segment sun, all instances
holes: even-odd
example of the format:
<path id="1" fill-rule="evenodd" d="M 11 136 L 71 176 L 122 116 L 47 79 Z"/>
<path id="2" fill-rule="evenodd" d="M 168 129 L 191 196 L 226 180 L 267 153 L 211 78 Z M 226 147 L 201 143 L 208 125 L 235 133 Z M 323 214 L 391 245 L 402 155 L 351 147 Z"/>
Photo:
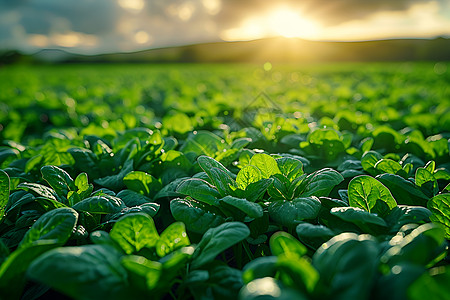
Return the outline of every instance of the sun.
<path id="1" fill-rule="evenodd" d="M 279 8 L 269 13 L 266 17 L 267 27 L 271 34 L 273 34 L 289 38 L 299 37 L 306 38 L 312 38 L 316 36 L 318 31 L 318 25 L 302 16 L 298 13 L 288 8 Z"/>
<path id="2" fill-rule="evenodd" d="M 225 40 L 249 40 L 267 37 L 280 36 L 288 38 L 303 38 L 314 39 L 318 37 L 320 27 L 317 23 L 301 15 L 301 13 L 288 7 L 278 7 L 267 12 L 261 15 L 250 17 L 243 22 L 239 27 L 234 28 L 224 31 L 221 36 Z"/>

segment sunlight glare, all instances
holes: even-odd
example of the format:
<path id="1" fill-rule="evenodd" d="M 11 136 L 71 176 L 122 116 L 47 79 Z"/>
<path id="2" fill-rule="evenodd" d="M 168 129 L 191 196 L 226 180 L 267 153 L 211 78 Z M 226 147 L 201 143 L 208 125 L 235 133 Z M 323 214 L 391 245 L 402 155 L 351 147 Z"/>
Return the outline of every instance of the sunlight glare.
<path id="1" fill-rule="evenodd" d="M 313 22 L 305 18 L 299 14 L 287 8 L 281 8 L 274 11 L 267 16 L 267 25 L 272 33 L 273 34 L 281 35 L 281 36 L 289 38 L 298 37 L 309 38 L 313 38 L 317 33 L 317 25 Z"/>
<path id="2" fill-rule="evenodd" d="M 318 24 L 302 16 L 301 14 L 286 7 L 281 7 L 271 11 L 266 14 L 248 19 L 243 22 L 240 27 L 233 28 L 223 31 L 221 35 L 221 39 L 229 41 L 234 40 L 248 40 L 274 36 L 282 36 L 288 38 L 305 38 L 314 39 L 318 38 L 320 28 Z"/>

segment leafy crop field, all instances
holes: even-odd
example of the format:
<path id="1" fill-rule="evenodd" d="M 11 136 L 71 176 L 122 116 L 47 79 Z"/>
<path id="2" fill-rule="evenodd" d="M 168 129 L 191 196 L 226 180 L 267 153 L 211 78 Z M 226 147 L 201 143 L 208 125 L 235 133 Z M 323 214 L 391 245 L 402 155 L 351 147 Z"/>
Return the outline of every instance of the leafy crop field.
<path id="1" fill-rule="evenodd" d="M 262 65 L 97 65 L 3 66 L 0 72 L 0 299 L 412 299 L 450 299 L 450 258 L 448 252 L 450 236 L 450 63 L 364 63 L 290 66 L 266 64 Z"/>

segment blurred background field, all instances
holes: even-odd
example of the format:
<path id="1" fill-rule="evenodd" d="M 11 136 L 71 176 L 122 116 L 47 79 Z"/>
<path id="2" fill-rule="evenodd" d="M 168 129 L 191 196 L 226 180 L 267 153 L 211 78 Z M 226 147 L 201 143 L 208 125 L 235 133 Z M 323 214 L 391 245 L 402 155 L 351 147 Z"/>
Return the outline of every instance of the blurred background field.
<path id="1" fill-rule="evenodd" d="M 246 120 L 246 125 L 260 127 L 264 133 L 266 125 L 274 122 L 276 116 L 284 118 L 282 129 L 270 128 L 274 138 L 281 139 L 282 131 L 306 133 L 309 124 L 320 122 L 324 117 L 335 123 L 338 129 L 367 130 L 385 124 L 398 131 L 407 127 L 418 129 L 426 136 L 448 131 L 450 127 L 450 64 L 445 62 L 404 62 L 400 63 L 362 63 L 302 64 L 292 65 L 272 63 L 258 64 L 120 64 L 42 65 L 38 67 L 25 65 L 7 66 L 0 69 L 0 139 L 19 142 L 41 137 L 47 131 L 71 128 L 79 134 L 107 135 L 113 132 L 142 126 L 157 129 L 169 134 L 182 135 L 194 129 L 216 130 L 223 124 L 233 123 L 237 130 L 244 125 L 236 121 Z M 269 115 L 250 119 L 255 110 Z"/>

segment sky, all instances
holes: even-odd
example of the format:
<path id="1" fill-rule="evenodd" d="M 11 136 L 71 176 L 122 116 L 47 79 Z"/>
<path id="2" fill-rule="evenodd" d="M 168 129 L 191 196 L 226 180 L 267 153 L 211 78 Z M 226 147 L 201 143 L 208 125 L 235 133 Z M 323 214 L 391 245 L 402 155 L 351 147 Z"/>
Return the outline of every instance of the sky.
<path id="1" fill-rule="evenodd" d="M 439 36 L 450 36 L 450 0 L 250 0 L 53 0 L 0 0 L 0 49 L 16 49 L 30 53 L 46 48 L 67 50 L 71 52 L 89 54 L 136 51 L 146 49 L 208 42 L 249 40 L 276 36 L 295 37 L 313 40 L 346 41 L 398 38 L 433 38 Z"/>

